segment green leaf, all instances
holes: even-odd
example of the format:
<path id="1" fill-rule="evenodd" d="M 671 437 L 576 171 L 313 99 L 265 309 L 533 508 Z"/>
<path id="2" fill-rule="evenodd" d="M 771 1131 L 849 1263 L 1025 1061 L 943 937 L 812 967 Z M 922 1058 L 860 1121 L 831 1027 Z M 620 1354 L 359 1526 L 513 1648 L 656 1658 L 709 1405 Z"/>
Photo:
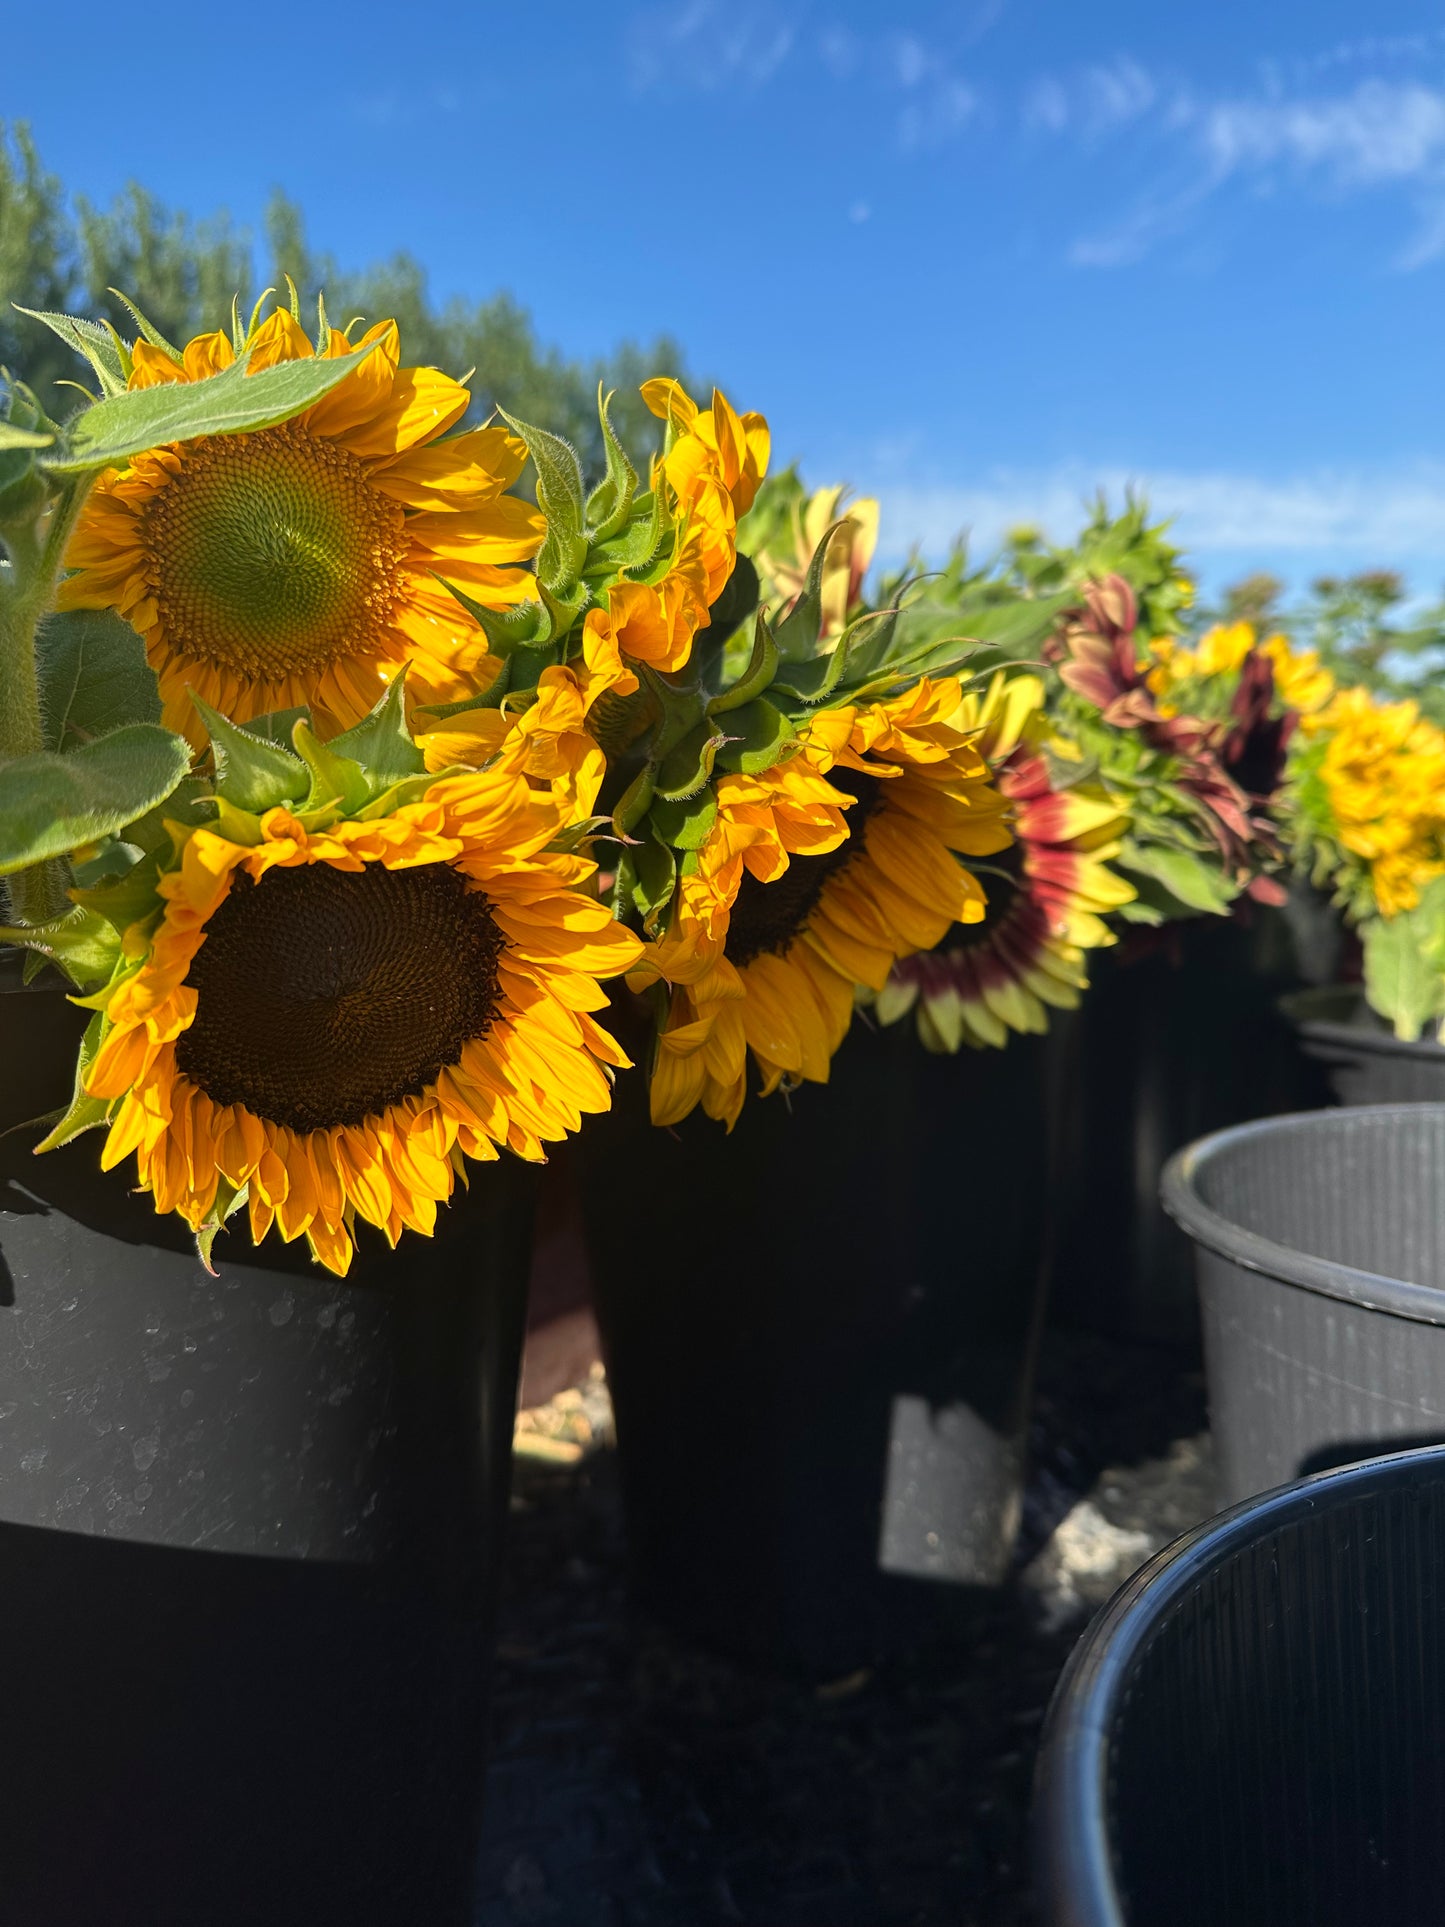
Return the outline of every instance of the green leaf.
<path id="1" fill-rule="evenodd" d="M 101 885 L 72 891 L 75 901 L 84 908 L 106 919 L 122 937 L 132 927 L 146 922 L 164 907 L 158 891 L 160 868 L 159 854 L 154 851 L 142 857 L 123 877 Z"/>
<path id="2" fill-rule="evenodd" d="M 1162 885 L 1165 891 L 1187 910 L 1209 914 L 1225 914 L 1237 893 L 1235 886 L 1210 863 L 1182 849 L 1169 848 L 1156 843 L 1144 844 L 1129 839 L 1122 847 L 1118 861 L 1119 867 Z"/>
<path id="3" fill-rule="evenodd" d="M 585 519 L 590 543 L 605 541 L 622 529 L 626 523 L 638 480 L 637 473 L 618 440 L 609 418 L 611 395 L 605 395 L 599 382 L 598 393 L 598 411 L 606 458 L 605 479 L 593 490 L 586 503 Z"/>
<path id="4" fill-rule="evenodd" d="M 347 811 L 358 810 L 371 799 L 371 790 L 363 770 L 355 761 L 333 753 L 329 746 L 320 742 L 305 721 L 297 723 L 293 732 L 293 746 L 311 774 L 311 786 L 301 808 L 308 811 L 339 802 Z"/>
<path id="5" fill-rule="evenodd" d="M 814 706 L 824 701 L 837 688 L 845 663 L 845 655 L 841 648 L 834 648 L 827 654 L 814 656 L 804 661 L 793 661 L 780 667 L 772 683 L 773 692 L 792 696 L 806 706 Z"/>
<path id="6" fill-rule="evenodd" d="M 396 676 L 365 720 L 329 741 L 328 748 L 335 754 L 349 758 L 360 764 L 374 791 L 387 788 L 402 779 L 426 770 L 425 756 L 417 747 L 407 726 L 405 702 L 405 673 Z"/>
<path id="7" fill-rule="evenodd" d="M 547 519 L 548 531 L 535 565 L 537 578 L 560 596 L 570 591 L 581 573 L 587 555 L 582 474 L 576 453 L 564 439 L 526 423 L 499 409 L 501 416 L 524 442 L 537 470 L 537 501 Z"/>
<path id="8" fill-rule="evenodd" d="M 248 375 L 244 359 L 216 375 L 194 382 L 169 383 L 112 396 L 83 411 L 68 424 L 55 451 L 42 459 L 42 467 L 56 473 L 80 473 L 122 462 L 147 449 L 200 436 L 258 430 L 281 423 L 315 403 L 347 377 L 375 349 L 375 344 L 336 359 L 312 358 L 280 363 Z"/>
<path id="9" fill-rule="evenodd" d="M 36 641 L 37 668 L 47 747 L 58 751 L 70 749 L 131 723 L 161 721 L 162 707 L 156 676 L 148 663 L 143 639 L 122 618 L 110 611 L 79 610 L 51 615 L 41 624 Z"/>
<path id="10" fill-rule="evenodd" d="M 479 625 L 486 636 L 490 653 L 504 657 L 516 648 L 536 645 L 546 624 L 545 612 L 539 599 L 530 599 L 502 610 L 492 610 L 472 598 L 456 585 L 435 574 L 434 578 Z"/>
<path id="11" fill-rule="evenodd" d="M 270 743 L 289 749 L 296 724 L 300 721 L 312 722 L 309 707 L 299 706 L 271 712 L 249 719 L 244 727 L 249 734 Z"/>
<path id="12" fill-rule="evenodd" d="M 183 738 L 154 724 L 135 724 L 119 729 L 66 755 L 45 752 L 0 763 L 0 875 L 6 875 L 116 833 L 170 795 L 190 768 L 190 750 Z"/>
<path id="13" fill-rule="evenodd" d="M 604 540 L 596 538 L 590 546 L 582 572 L 589 581 L 609 578 L 626 571 L 636 576 L 645 573 L 661 550 L 667 525 L 661 496 L 647 490 L 635 498 L 625 522 L 619 532 Z"/>
<path id="14" fill-rule="evenodd" d="M 85 1091 L 84 1082 L 103 1041 L 106 1029 L 106 1018 L 98 1010 L 92 1017 L 82 1037 L 79 1048 L 71 1102 L 66 1111 L 46 1137 L 35 1147 L 38 1153 L 59 1148 L 90 1129 L 97 1128 L 108 1123 L 112 1100 L 94 1098 Z"/>
<path id="15" fill-rule="evenodd" d="M 1365 993 L 1372 1008 L 1393 1023 L 1396 1036 L 1409 1042 L 1419 1038 L 1427 1022 L 1445 1010 L 1445 977 L 1428 955 L 1414 914 L 1370 921 L 1363 930 Z"/>
<path id="16" fill-rule="evenodd" d="M 665 756 L 655 774 L 656 795 L 665 800 L 674 801 L 690 797 L 700 790 L 711 775 L 715 758 L 727 739 L 717 725 L 704 721 L 694 726 Z"/>
<path id="17" fill-rule="evenodd" d="M 615 833 L 624 839 L 648 811 L 654 796 L 654 773 L 650 766 L 644 766 L 630 782 L 613 811 L 612 822 Z"/>
<path id="18" fill-rule="evenodd" d="M 0 941 L 21 945 L 55 963 L 79 989 L 85 990 L 109 978 L 120 956 L 119 937 L 109 922 L 79 904 L 59 916 L 38 924 L 0 928 Z"/>
<path id="19" fill-rule="evenodd" d="M 736 773 L 759 774 L 784 760 L 797 742 L 797 733 L 788 717 L 769 701 L 758 699 L 727 715 L 726 722 L 728 739 L 717 752 L 717 764 L 720 769 Z"/>
<path id="20" fill-rule="evenodd" d="M 53 312 L 29 310 L 16 304 L 18 311 L 44 324 L 73 350 L 84 358 L 93 370 L 106 397 L 125 392 L 130 371 L 124 362 L 114 332 L 101 323 Z"/>
<path id="21" fill-rule="evenodd" d="M 192 692 L 192 700 L 210 736 L 215 766 L 215 786 L 218 794 L 235 807 L 258 816 L 273 808 L 301 801 L 311 785 L 306 764 L 290 751 L 231 722 Z"/>
<path id="22" fill-rule="evenodd" d="M 715 790 L 709 785 L 690 798 L 674 802 L 659 798 L 651 805 L 650 820 L 654 831 L 665 843 L 679 849 L 694 850 L 701 848 L 716 822 L 717 800 Z"/>
<path id="23" fill-rule="evenodd" d="M 725 642 L 759 607 L 761 587 L 757 571 L 750 557 L 738 552 L 732 571 L 715 601 L 710 605 L 708 634 L 715 635 L 720 643 Z"/>

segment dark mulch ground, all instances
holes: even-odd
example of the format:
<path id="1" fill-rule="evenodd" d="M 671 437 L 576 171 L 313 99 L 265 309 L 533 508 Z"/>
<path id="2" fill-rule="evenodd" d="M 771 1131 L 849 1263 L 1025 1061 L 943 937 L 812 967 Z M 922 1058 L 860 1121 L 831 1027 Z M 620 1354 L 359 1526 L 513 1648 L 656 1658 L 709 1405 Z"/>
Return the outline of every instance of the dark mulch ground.
<path id="1" fill-rule="evenodd" d="M 1057 1674 L 1089 1612 L 1152 1550 L 1213 1509 L 1201 1377 L 1176 1355 L 1058 1334 L 1045 1347 L 1033 1445 L 1033 1469 L 1016 1578 L 988 1610 L 968 1650 L 897 1665 L 820 1688 L 768 1678 L 701 1654 L 628 1612 L 615 1462 L 606 1450 L 566 1467 L 519 1463 L 501 1632 L 478 1927 L 918 1927 L 1001 1927 L 1033 1921 L 1027 1873 L 1027 1814 L 1036 1740 Z"/>

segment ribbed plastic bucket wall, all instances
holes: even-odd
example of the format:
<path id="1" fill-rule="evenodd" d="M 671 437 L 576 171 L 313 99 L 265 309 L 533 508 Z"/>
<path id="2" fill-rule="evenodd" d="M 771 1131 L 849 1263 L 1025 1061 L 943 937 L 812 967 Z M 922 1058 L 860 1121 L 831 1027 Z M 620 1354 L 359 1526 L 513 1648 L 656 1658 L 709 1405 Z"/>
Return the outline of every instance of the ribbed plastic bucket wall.
<path id="1" fill-rule="evenodd" d="M 1237 1501 L 1291 1479 L 1394 1447 L 1445 1441 L 1445 1104 L 1331 1110 L 1269 1120 L 1215 1134 L 1179 1154 L 1167 1168 L 1161 1190 L 1166 1208 L 1195 1240 L 1220 1500 Z"/>
<path id="2" fill-rule="evenodd" d="M 1438 1927 L 1445 1914 L 1445 1877 L 1440 1848 L 1445 1776 L 1445 1452 L 1437 1449 L 1394 1455 L 1304 1481 L 1208 1522 L 1149 1563 L 1115 1598 L 1078 1646 L 1055 1696 L 1041 1754 L 1035 1819 L 1039 1885 L 1047 1927 L 1406 1927 Z"/>

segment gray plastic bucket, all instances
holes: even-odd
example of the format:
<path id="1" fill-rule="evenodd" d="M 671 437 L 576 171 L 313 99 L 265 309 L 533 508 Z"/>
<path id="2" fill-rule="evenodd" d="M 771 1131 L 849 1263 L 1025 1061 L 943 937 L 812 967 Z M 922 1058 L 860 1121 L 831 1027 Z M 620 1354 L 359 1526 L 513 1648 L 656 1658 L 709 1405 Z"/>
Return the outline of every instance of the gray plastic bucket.
<path id="1" fill-rule="evenodd" d="M 1445 1104 L 1343 1108 L 1265 1120 L 1209 1136 L 1174 1157 L 1160 1187 L 1165 1208 L 1194 1240 L 1203 1318 L 1207 1375 L 1222 1502 L 1234 1502 L 1305 1474 L 1359 1459 L 1382 1449 L 1445 1441 Z"/>
<path id="2" fill-rule="evenodd" d="M 1204 1523 L 1151 1561 L 1123 1587 L 1078 1644 L 1055 1695 L 1041 1748 L 1035 1809 L 1037 1883 L 1045 1927 L 1438 1927 L 1445 1913 L 1439 1834 L 1445 1803 L 1445 1639 L 1445 1450 L 1405 1452 L 1299 1482 Z"/>
<path id="3" fill-rule="evenodd" d="M 1383 1020 L 1371 1010 L 1359 988 L 1338 986 L 1294 992 L 1280 999 L 1280 1009 L 1294 1027 L 1305 1056 L 1324 1066 L 1335 1099 L 1348 1105 L 1445 1101 L 1445 1049 L 1431 1038 L 1408 1041 L 1397 1038 Z"/>

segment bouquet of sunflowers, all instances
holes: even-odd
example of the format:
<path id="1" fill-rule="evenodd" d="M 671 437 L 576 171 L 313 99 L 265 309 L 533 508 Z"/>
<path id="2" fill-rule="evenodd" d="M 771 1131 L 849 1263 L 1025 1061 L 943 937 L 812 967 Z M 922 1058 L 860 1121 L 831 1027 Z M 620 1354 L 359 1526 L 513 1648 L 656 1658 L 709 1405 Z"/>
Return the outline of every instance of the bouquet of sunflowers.
<path id="1" fill-rule="evenodd" d="M 69 1106 L 40 1149 L 100 1130 L 105 1169 L 134 1157 L 141 1187 L 192 1227 L 207 1263 L 219 1228 L 243 1211 L 256 1242 L 275 1229 L 339 1273 L 350 1264 L 357 1224 L 428 1233 L 470 1159 L 534 1158 L 607 1104 L 625 1054 L 596 1017 L 622 975 L 652 1011 L 651 1107 L 660 1124 L 699 1106 L 731 1124 L 748 1087 L 825 1079 L 862 987 L 882 992 L 897 961 L 985 918 L 984 864 L 1013 848 L 1012 807 L 989 767 L 1012 752 L 1028 703 L 979 688 L 1010 647 L 964 640 L 948 612 L 888 604 L 861 611 L 852 566 L 840 596 L 836 561 L 859 527 L 834 501 L 797 578 L 766 605 L 739 538 L 769 460 L 767 424 L 716 395 L 704 409 L 666 377 L 643 388 L 662 440 L 649 466 L 622 449 L 598 396 L 606 472 L 585 482 L 571 446 L 513 417 L 472 427 L 466 385 L 404 362 L 395 325 L 338 330 L 320 303 L 309 331 L 292 299 L 177 349 L 137 312 L 134 340 L 83 319 L 39 316 L 88 362 L 97 392 L 63 425 L 10 381 L 0 431 L 0 860 L 10 909 L 2 940 L 62 970 L 89 1016 Z"/>
<path id="2" fill-rule="evenodd" d="M 1427 1026 L 1445 1024 L 1445 734 L 1410 701 L 1385 701 L 1361 686 L 1336 689 L 1327 678 L 1289 753 L 1286 791 L 1288 835 L 1295 866 L 1330 897 L 1363 940 L 1365 997 L 1402 1039 L 1418 1039 Z"/>

